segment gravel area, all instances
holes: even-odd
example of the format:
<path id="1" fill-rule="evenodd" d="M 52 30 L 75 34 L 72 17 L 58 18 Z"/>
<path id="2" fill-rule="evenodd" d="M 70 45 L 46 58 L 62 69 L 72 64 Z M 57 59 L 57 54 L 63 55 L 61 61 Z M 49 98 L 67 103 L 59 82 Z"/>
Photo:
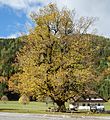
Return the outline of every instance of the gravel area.
<path id="1" fill-rule="evenodd" d="M 82 116 L 78 117 L 74 116 L 60 115 L 54 115 L 40 114 L 30 114 L 16 113 L 10 113 L 0 112 L 0 120 L 110 120 L 110 116 L 108 117 L 109 116 L 105 117 L 100 117 L 86 116 Z"/>

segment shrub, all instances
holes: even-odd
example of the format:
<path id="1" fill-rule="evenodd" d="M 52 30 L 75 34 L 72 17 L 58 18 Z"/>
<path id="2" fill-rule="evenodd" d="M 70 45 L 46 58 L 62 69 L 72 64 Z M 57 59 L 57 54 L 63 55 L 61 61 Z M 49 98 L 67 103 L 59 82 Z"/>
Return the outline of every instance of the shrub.
<path id="1" fill-rule="evenodd" d="M 4 95 L 3 97 L 2 95 L 1 102 L 2 100 L 5 104 L 8 100 L 8 97 Z"/>
<path id="2" fill-rule="evenodd" d="M 24 104 L 24 105 L 29 104 L 29 100 L 30 101 L 28 96 L 24 94 L 19 98 L 19 103 Z"/>

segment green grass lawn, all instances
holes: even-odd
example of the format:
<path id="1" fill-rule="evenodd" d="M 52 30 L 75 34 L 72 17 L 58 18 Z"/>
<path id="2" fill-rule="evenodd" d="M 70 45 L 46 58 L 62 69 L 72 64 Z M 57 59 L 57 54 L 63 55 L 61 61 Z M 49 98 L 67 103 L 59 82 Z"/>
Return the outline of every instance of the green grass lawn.
<path id="1" fill-rule="evenodd" d="M 105 105 L 105 110 L 110 110 L 110 102 L 107 102 L 103 105 Z"/>
<path id="2" fill-rule="evenodd" d="M 48 110 L 49 107 L 53 108 L 54 107 L 52 103 L 47 104 L 44 102 L 30 102 L 29 104 L 25 105 L 18 103 L 18 101 L 9 101 L 5 103 L 1 101 L 0 102 L 0 112 L 5 112 L 3 111 L 8 112 L 14 112 L 29 113 L 49 113 L 45 111 Z M 106 103 L 105 104 L 105 110 L 110 110 L 110 103 L 108 102 Z M 68 103 L 67 106 L 68 108 Z"/>
<path id="3" fill-rule="evenodd" d="M 53 107 L 52 103 L 50 103 L 47 105 L 46 103 L 42 102 L 30 102 L 29 104 L 25 105 L 18 103 L 18 101 L 9 101 L 5 103 L 1 101 L 0 102 L 0 111 L 8 111 L 12 112 L 10 111 L 15 112 L 24 112 L 35 113 L 39 112 L 37 113 L 42 113 L 46 111 L 48 108 L 49 107 Z"/>

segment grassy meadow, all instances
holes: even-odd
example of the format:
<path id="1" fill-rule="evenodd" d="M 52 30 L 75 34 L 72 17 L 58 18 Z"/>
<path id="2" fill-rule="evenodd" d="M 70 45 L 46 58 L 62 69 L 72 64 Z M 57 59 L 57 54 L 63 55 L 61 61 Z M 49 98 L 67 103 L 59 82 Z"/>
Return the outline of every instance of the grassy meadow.
<path id="1" fill-rule="evenodd" d="M 29 102 L 31 103 L 24 105 L 17 102 L 19 101 L 8 101 L 5 103 L 2 101 L 0 101 L 0 112 L 10 112 L 25 113 L 45 113 L 43 114 L 48 113 L 50 113 L 45 110 L 48 110 L 49 107 L 53 108 L 55 106 L 51 103 L 46 104 L 45 102 Z M 108 103 L 105 103 L 105 110 L 110 110 L 110 102 L 106 102 Z M 68 104 L 65 105 L 68 107 Z"/>
<path id="2" fill-rule="evenodd" d="M 0 113 L 2 111 L 3 112 L 4 111 L 9 112 L 7 111 L 14 112 L 21 112 L 36 113 L 40 113 L 47 112 L 45 111 L 49 108 L 47 107 L 53 107 L 53 104 L 51 103 L 47 104 L 44 102 L 29 102 L 31 103 L 24 105 L 17 102 L 19 101 L 8 101 L 5 103 L 2 101 L 0 101 Z"/>

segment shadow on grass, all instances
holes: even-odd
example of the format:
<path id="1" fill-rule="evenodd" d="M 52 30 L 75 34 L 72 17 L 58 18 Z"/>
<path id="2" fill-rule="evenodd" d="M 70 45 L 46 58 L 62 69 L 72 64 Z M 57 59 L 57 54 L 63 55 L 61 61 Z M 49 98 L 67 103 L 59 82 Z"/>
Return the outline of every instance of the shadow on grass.
<path id="1" fill-rule="evenodd" d="M 0 111 L 10 110 L 14 111 L 12 110 L 19 110 L 17 109 L 11 109 L 7 108 L 9 109 L 0 109 Z"/>
<path id="2" fill-rule="evenodd" d="M 30 111 L 28 110 L 14 109 L 0 109 L 0 112 L 10 112 L 14 113 L 12 112 L 19 113 L 30 113 Z"/>

